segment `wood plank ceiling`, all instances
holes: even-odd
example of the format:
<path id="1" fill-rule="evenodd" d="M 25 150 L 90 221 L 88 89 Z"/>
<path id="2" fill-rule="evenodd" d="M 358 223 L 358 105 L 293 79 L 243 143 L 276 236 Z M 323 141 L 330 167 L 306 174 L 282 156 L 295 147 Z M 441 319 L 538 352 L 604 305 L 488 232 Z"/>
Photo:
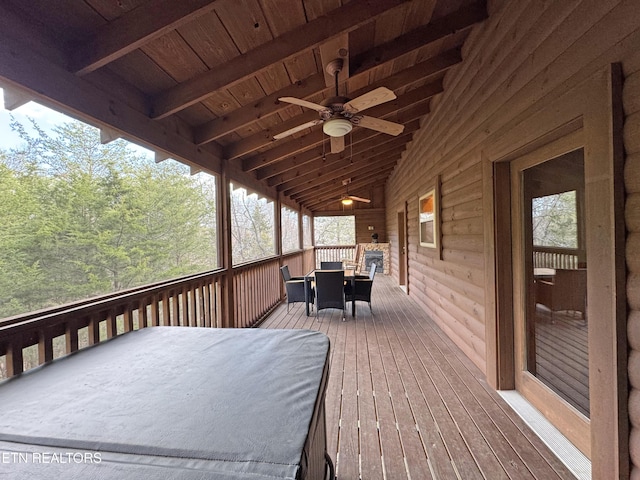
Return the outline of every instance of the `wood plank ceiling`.
<path id="1" fill-rule="evenodd" d="M 484 0 L 60 0 L 5 0 L 0 5 L 0 86 L 4 86 L 7 109 L 35 97 L 104 128 L 105 138 L 119 135 L 156 150 L 158 159 L 172 157 L 190 164 L 194 169 L 222 173 L 231 180 L 315 212 L 337 209 L 346 188 L 342 182 L 350 178 L 349 193 L 367 197 L 386 180 L 429 109 L 430 99 L 442 92 L 446 71 L 462 61 L 461 48 L 473 26 L 487 17 Z M 345 64 L 339 78 L 339 94 L 353 99 L 382 85 L 393 91 L 397 98 L 366 110 L 365 115 L 403 124 L 403 133 L 394 136 L 357 126 L 345 138 L 346 148 L 340 153 L 330 153 L 330 142 L 320 124 L 275 141 L 273 136 L 320 117 L 316 111 L 277 100 L 282 96 L 291 96 L 319 104 L 335 94 L 335 84 L 324 68 L 333 58 L 342 58 Z M 375 203 L 359 205 L 365 208 L 376 207 Z"/>

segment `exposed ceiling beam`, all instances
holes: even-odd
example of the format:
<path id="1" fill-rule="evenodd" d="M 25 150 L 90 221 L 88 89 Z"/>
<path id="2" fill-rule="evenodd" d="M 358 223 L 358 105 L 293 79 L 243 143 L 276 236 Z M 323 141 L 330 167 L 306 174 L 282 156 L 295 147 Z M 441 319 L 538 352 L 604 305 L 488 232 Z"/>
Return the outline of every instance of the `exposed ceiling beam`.
<path id="1" fill-rule="evenodd" d="M 342 167 L 339 171 L 329 172 L 303 184 L 284 190 L 283 194 L 294 199 L 301 197 L 302 193 L 308 191 L 312 191 L 314 195 L 317 189 L 322 188 L 323 184 L 334 182 L 340 178 L 349 177 L 359 171 L 368 169 L 377 168 L 390 162 L 394 162 L 399 158 L 401 154 L 390 156 L 386 153 L 371 159 L 368 163 L 360 163 Z"/>
<path id="2" fill-rule="evenodd" d="M 375 169 L 369 169 L 340 176 L 333 181 L 320 187 L 311 195 L 307 193 L 303 195 L 299 195 L 299 198 L 304 200 L 310 204 L 327 200 L 339 193 L 345 193 L 347 187 L 343 185 L 343 180 L 349 180 L 349 191 L 354 192 L 372 186 L 381 175 L 384 179 L 394 169 L 397 162 L 392 161 Z"/>
<path id="3" fill-rule="evenodd" d="M 79 74 L 87 74 L 139 48 L 143 45 L 193 20 L 199 16 L 212 11 L 218 0 L 158 0 L 145 3 L 119 17 L 97 29 L 94 35 L 73 49 L 73 55 L 70 61 L 70 70 Z"/>
<path id="4" fill-rule="evenodd" d="M 339 154 L 330 154 L 325 157 L 317 156 L 312 160 L 297 168 L 292 169 L 268 179 L 267 184 L 271 186 L 278 186 L 310 174 L 330 165 L 339 165 L 359 156 L 364 155 L 364 161 L 380 148 L 386 148 L 390 146 L 396 147 L 408 143 L 412 138 L 412 132 L 408 132 L 399 137 L 391 137 L 384 135 L 378 135 L 366 142 L 362 142 L 353 146 L 353 153 L 349 147 Z"/>
<path id="5" fill-rule="evenodd" d="M 324 88 L 324 77 L 318 73 L 286 87 L 245 106 L 237 109 L 228 114 L 203 124 L 194 129 L 194 137 L 197 144 L 203 144 L 213 141 L 238 129 L 290 107 L 292 105 L 279 102 L 277 98 L 290 96 L 300 98 L 308 98 Z"/>
<path id="6" fill-rule="evenodd" d="M 338 200 L 346 193 L 347 187 L 342 185 L 342 179 L 351 178 L 351 182 L 349 185 L 349 193 L 379 185 L 380 182 L 385 180 L 395 167 L 395 162 L 391 162 L 385 166 L 358 176 L 357 178 L 352 174 L 337 180 L 330 186 L 325 187 L 322 191 L 310 198 L 307 202 L 308 208 L 314 210 L 321 208 Z"/>
<path id="7" fill-rule="evenodd" d="M 180 135 L 176 129 L 167 128 L 164 124 L 150 120 L 147 116 L 108 92 L 102 90 L 44 57 L 38 55 L 13 38 L 5 37 L 0 44 L 0 80 L 25 90 L 40 102 L 99 127 L 106 127 L 120 132 L 124 138 L 154 150 L 165 152 L 171 157 L 190 165 L 195 165 L 214 173 L 220 173 L 221 160 L 212 146 L 207 148 L 196 146 L 191 140 Z"/>
<path id="8" fill-rule="evenodd" d="M 249 124 L 265 118 L 291 106 L 290 104 L 279 102 L 277 98 L 291 96 L 303 99 L 307 99 L 317 94 L 332 91 L 325 87 L 323 75 L 316 74 L 265 97 L 254 103 L 249 104 L 234 111 L 229 114 L 201 125 L 194 130 L 195 143 L 203 144 L 217 139 Z M 459 49 L 453 49 L 428 59 L 389 77 L 368 84 L 371 89 L 384 86 L 392 90 L 396 90 L 428 77 L 442 74 L 462 60 Z M 361 72 L 353 78 L 357 78 L 363 75 L 368 75 L 369 70 Z"/>
<path id="9" fill-rule="evenodd" d="M 458 31 L 471 27 L 487 18 L 486 6 L 482 4 L 473 4 L 464 6 L 458 10 L 435 21 L 418 27 L 408 33 L 353 58 L 351 62 L 351 76 L 355 76 L 360 73 L 371 69 L 398 58 L 431 43 L 442 39 Z"/>
<path id="10" fill-rule="evenodd" d="M 404 150 L 405 146 L 413 138 L 411 133 L 384 143 L 380 142 L 369 148 L 361 148 L 359 152 L 355 152 L 351 156 L 348 152 L 345 156 L 339 155 L 333 155 L 323 159 L 319 159 L 310 166 L 302 171 L 298 170 L 292 170 L 280 176 L 274 178 L 272 183 L 279 181 L 276 185 L 279 190 L 285 190 L 305 183 L 332 171 L 338 172 L 341 167 L 367 162 L 372 158 L 391 151 Z M 375 140 L 381 139 L 383 137 L 378 135 Z"/>
<path id="11" fill-rule="evenodd" d="M 221 66 L 198 75 L 159 94 L 153 103 L 151 114 L 152 118 L 163 118 L 190 106 L 212 95 L 221 89 L 232 86 L 269 68 L 272 64 L 284 61 L 307 50 L 314 48 L 334 36 L 349 32 L 373 20 L 388 10 L 409 0 L 354 0 L 349 3 L 267 42 L 248 52 L 233 59 Z"/>
<path id="12" fill-rule="evenodd" d="M 286 131 L 294 127 L 319 118 L 318 113 L 314 111 L 304 113 L 282 123 L 258 133 L 250 137 L 237 142 L 225 148 L 223 156 L 227 159 L 234 159 L 248 154 L 274 142 L 273 136 Z M 415 104 L 427 101 L 433 96 L 443 91 L 442 81 L 438 80 L 408 92 L 391 101 L 373 108 L 366 110 L 366 115 L 379 118 L 386 116 Z M 372 90 L 372 88 L 368 86 L 352 93 L 351 97 L 355 98 Z"/>
<path id="13" fill-rule="evenodd" d="M 312 149 L 314 147 L 320 145 L 325 138 L 324 133 L 320 130 L 311 133 L 301 138 L 293 139 L 283 143 L 279 146 L 272 149 L 267 152 L 242 160 L 242 168 L 245 171 L 252 171 L 275 163 L 297 153 Z M 408 108 L 386 118 L 388 120 L 403 124 L 421 117 L 429 111 L 428 103 L 423 103 Z"/>

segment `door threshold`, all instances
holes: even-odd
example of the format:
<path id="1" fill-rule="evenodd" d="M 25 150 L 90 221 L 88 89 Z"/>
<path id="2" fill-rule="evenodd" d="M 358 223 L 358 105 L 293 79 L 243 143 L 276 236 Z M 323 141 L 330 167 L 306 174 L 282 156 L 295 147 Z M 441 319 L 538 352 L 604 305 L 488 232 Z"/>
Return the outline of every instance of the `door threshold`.
<path id="1" fill-rule="evenodd" d="M 536 434 L 579 480 L 591 480 L 591 461 L 576 447 L 532 405 L 519 393 L 514 390 L 503 390 L 497 392 Z"/>

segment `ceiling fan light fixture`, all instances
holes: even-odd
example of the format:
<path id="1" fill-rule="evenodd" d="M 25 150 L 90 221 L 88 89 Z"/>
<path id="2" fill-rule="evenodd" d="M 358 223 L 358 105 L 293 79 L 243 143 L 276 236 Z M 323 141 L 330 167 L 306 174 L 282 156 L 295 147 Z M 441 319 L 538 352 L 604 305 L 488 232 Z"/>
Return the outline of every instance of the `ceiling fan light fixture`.
<path id="1" fill-rule="evenodd" d="M 352 130 L 353 126 L 349 120 L 337 118 L 335 119 L 331 119 L 323 123 L 323 130 L 326 135 L 333 137 L 341 137 L 346 135 Z"/>
<path id="2" fill-rule="evenodd" d="M 353 204 L 353 200 L 352 199 L 347 197 L 348 198 L 343 198 L 341 201 L 342 204 L 346 206 L 349 206 Z"/>

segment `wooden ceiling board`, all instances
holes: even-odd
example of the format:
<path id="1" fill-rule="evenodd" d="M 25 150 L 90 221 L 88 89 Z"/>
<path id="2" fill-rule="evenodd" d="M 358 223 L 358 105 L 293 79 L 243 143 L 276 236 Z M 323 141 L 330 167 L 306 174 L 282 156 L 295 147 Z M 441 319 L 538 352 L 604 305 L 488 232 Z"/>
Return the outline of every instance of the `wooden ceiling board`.
<path id="1" fill-rule="evenodd" d="M 114 61 L 105 68 L 111 70 L 125 80 L 135 86 L 146 95 L 153 96 L 176 84 L 176 81 L 153 61 L 150 57 L 140 50 L 136 50 Z"/>
<path id="2" fill-rule="evenodd" d="M 304 8 L 301 0 L 259 0 L 262 5 L 262 10 L 269 24 L 271 31 L 274 36 L 279 36 L 307 22 Z"/>
<path id="3" fill-rule="evenodd" d="M 80 92 L 88 84 L 114 101 L 127 118 L 94 117 L 71 99 L 69 107 L 113 128 L 128 131 L 142 143 L 174 154 L 184 162 L 219 171 L 222 159 L 229 158 L 229 175 L 237 181 L 266 192 L 280 192 L 312 210 L 335 208 L 336 199 L 344 192 L 340 180 L 348 175 L 355 180 L 349 191 L 370 192 L 373 184 L 382 185 L 433 102 L 437 101 L 447 70 L 461 61 L 460 48 L 474 25 L 487 18 L 484 0 L 180 0 L 61 0 L 52 9 L 50 0 L 7 0 L 0 3 L 0 40 L 16 38 L 44 56 L 61 71 L 71 72 Z M 347 137 L 347 149 L 340 154 L 332 154 L 320 124 L 274 142 L 273 135 L 317 118 L 317 112 L 278 101 L 284 95 L 319 103 L 334 95 L 333 82 L 327 87 L 321 47 L 341 35 L 347 39 L 341 46 L 349 52 L 350 79 L 341 82 L 339 94 L 354 98 L 382 85 L 393 90 L 398 98 L 367 110 L 366 115 L 404 124 L 406 131 L 396 138 L 358 126 Z M 76 71 L 80 49 L 89 64 Z M 118 25 L 131 27 L 118 36 Z M 9 10 L 9 20 L 1 17 Z"/>
<path id="4" fill-rule="evenodd" d="M 222 0 L 215 9 L 222 23 L 241 53 L 245 53 L 275 38 L 270 29 L 258 0 Z"/>
<path id="5" fill-rule="evenodd" d="M 182 82 L 208 70 L 206 65 L 195 53 L 184 40 L 175 30 L 170 33 L 148 43 L 142 49 L 154 62 L 174 79 L 178 82 Z"/>
<path id="6" fill-rule="evenodd" d="M 205 98 L 214 92 L 251 76 L 275 63 L 288 59 L 305 51 L 312 49 L 328 38 L 356 28 L 361 25 L 372 21 L 378 16 L 389 9 L 406 2 L 408 0 L 378 0 L 374 3 L 364 0 L 354 0 L 346 6 L 283 35 L 252 50 L 248 54 L 235 58 L 219 70 L 205 72 L 188 81 L 176 86 L 154 99 L 152 118 L 165 117 Z"/>
<path id="7" fill-rule="evenodd" d="M 435 0 L 415 0 L 407 7 L 407 13 L 403 27 L 403 31 L 406 32 L 410 31 L 422 25 L 429 23 L 432 19 L 434 10 L 438 2 Z"/>
<path id="8" fill-rule="evenodd" d="M 315 74 L 320 72 L 320 63 L 317 62 L 313 52 L 305 51 L 285 61 L 284 65 L 289 75 L 290 81 L 291 83 L 295 83 L 299 81 L 307 78 Z"/>
<path id="9" fill-rule="evenodd" d="M 409 4 L 407 3 L 386 12 L 376 19 L 375 25 L 374 46 L 382 45 L 394 39 L 403 33 L 403 28 L 408 10 Z"/>
<path id="10" fill-rule="evenodd" d="M 195 125 L 200 124 L 209 120 L 213 116 L 210 110 L 202 104 L 196 104 L 184 110 L 177 115 L 190 125 Z"/>
<path id="11" fill-rule="evenodd" d="M 349 33 L 349 53 L 351 57 L 359 55 L 373 48 L 375 36 L 375 22 L 370 22 Z"/>
<path id="12" fill-rule="evenodd" d="M 254 102 L 259 99 L 264 97 L 265 93 L 257 79 L 253 77 L 238 83 L 232 86 L 227 90 L 236 100 L 240 107 Z"/>
<path id="13" fill-rule="evenodd" d="M 39 24 L 46 29 L 43 33 L 47 34 L 55 44 L 76 44 L 91 36 L 94 30 L 107 23 L 96 11 L 83 1 L 69 0 L 59 0 L 54 3 L 49 0 L 7 0 L 24 18 L 32 18 L 35 26 Z"/>
<path id="14" fill-rule="evenodd" d="M 291 84 L 286 68 L 282 63 L 278 63 L 259 73 L 256 77 L 265 94 L 269 95 Z"/>
<path id="15" fill-rule="evenodd" d="M 116 1 L 110 0 L 83 0 L 89 5 L 107 21 L 111 21 L 134 9 L 143 4 L 149 0 L 120 0 Z"/>
<path id="16" fill-rule="evenodd" d="M 198 18 L 177 30 L 187 43 L 202 60 L 210 70 L 218 66 L 241 54 L 239 50 L 222 24 L 218 16 L 214 11 Z"/>
<path id="17" fill-rule="evenodd" d="M 341 7 L 344 3 L 340 0 L 304 0 L 303 4 L 304 6 L 307 21 L 311 21 L 317 19 L 317 18 L 326 14 L 330 11 Z"/>
<path id="18" fill-rule="evenodd" d="M 225 90 L 217 93 L 211 96 L 201 103 L 214 113 L 218 118 L 237 109 L 240 105 L 235 98 L 229 91 Z"/>

